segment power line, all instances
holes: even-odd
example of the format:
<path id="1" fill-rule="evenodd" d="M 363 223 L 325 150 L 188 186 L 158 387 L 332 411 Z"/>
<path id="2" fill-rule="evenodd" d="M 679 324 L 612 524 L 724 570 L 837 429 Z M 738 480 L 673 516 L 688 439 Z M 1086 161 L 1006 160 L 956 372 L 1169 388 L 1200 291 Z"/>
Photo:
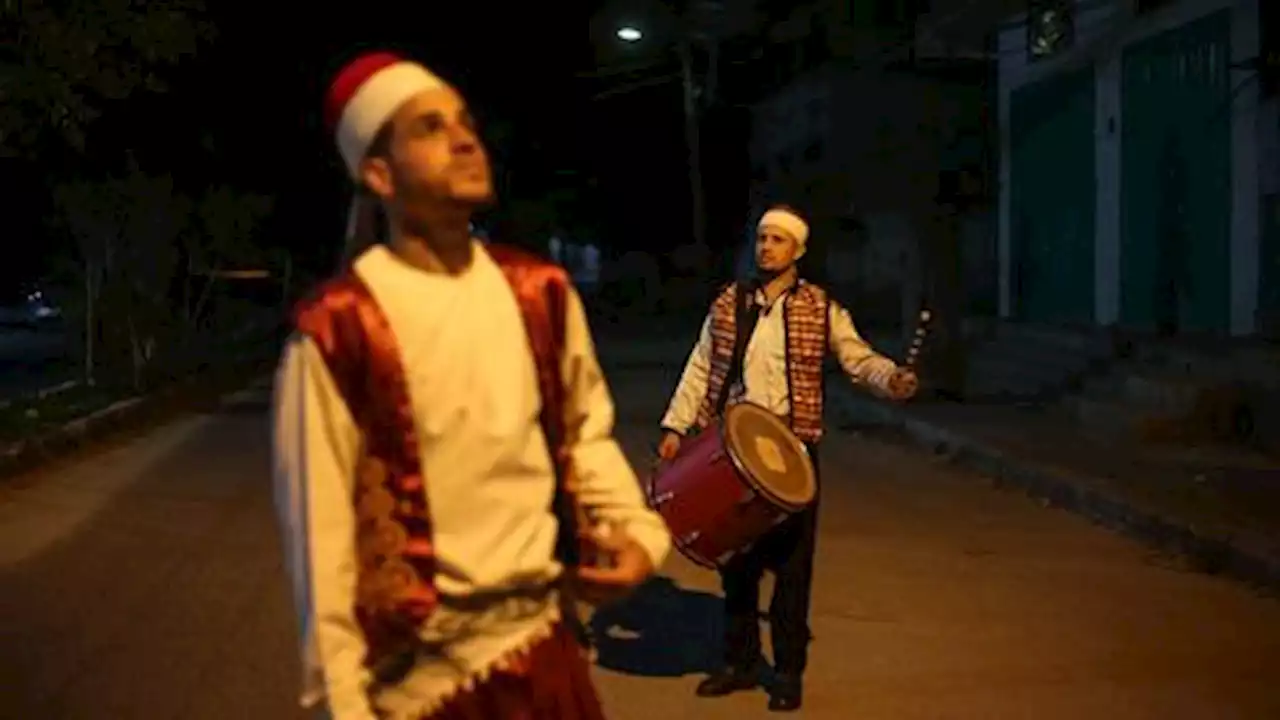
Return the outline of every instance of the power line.
<path id="1" fill-rule="evenodd" d="M 972 14 L 983 2 L 991 2 L 991 8 L 1002 7 L 999 0 L 968 0 L 963 6 L 941 17 L 935 22 L 930 23 L 923 38 L 913 29 L 909 36 L 879 47 L 865 59 L 854 61 L 854 68 L 861 70 L 883 69 L 905 51 L 908 55 L 918 42 L 929 39 L 945 28 Z M 657 78 L 648 79 L 601 91 L 592 95 L 592 100 L 605 99 L 678 79 L 678 75 L 665 74 Z M 659 67 L 666 63 L 660 62 L 650 62 L 615 68 L 604 68 L 588 73 L 581 73 L 577 76 L 582 79 L 600 79 L 638 72 Z M 718 61 L 723 65 L 747 65 L 756 62 L 756 58 L 722 59 Z"/>
<path id="2" fill-rule="evenodd" d="M 592 97 L 592 101 L 599 101 L 626 94 L 646 88 L 659 86 L 681 80 L 681 74 L 677 72 L 650 78 L 596 93 Z"/>

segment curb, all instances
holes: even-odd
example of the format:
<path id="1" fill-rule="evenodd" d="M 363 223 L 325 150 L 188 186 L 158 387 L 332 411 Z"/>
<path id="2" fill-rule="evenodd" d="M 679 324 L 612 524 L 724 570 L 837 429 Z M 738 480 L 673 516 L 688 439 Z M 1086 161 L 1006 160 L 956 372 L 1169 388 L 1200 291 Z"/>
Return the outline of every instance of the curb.
<path id="1" fill-rule="evenodd" d="M 1162 515 L 1095 488 L 1086 476 L 1061 469 L 1042 467 L 942 426 L 923 421 L 884 403 L 856 396 L 852 390 L 829 391 L 830 401 L 839 418 L 839 426 L 874 424 L 902 432 L 915 444 L 948 458 L 952 462 L 990 477 L 997 488 L 1017 488 L 1048 507 L 1056 507 L 1085 517 L 1094 523 L 1173 556 L 1185 558 L 1193 569 L 1211 575 L 1229 576 L 1263 591 L 1280 592 L 1280 554 L 1228 532 L 1208 532 L 1188 522 Z"/>
<path id="2" fill-rule="evenodd" d="M 196 371 L 147 395 L 123 398 L 109 405 L 68 421 L 56 428 L 0 447 L 0 482 L 7 478 L 32 470 L 118 432 L 144 429 L 153 421 L 163 420 L 220 397 L 229 390 L 243 385 L 256 366 L 264 362 L 264 357 L 275 354 L 252 351 L 221 366 Z"/>

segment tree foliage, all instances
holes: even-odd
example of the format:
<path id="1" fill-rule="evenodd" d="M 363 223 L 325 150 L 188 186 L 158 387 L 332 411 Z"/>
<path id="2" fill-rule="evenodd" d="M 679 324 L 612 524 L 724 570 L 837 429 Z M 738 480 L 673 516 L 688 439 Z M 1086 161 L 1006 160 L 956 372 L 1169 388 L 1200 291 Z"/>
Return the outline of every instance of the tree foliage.
<path id="1" fill-rule="evenodd" d="M 203 319 L 215 284 L 210 280 L 223 270 L 252 265 L 270 264 L 271 260 L 256 241 L 256 232 L 265 217 L 271 212 L 274 202 L 270 196 L 243 193 L 229 186 L 215 186 L 205 191 L 195 204 L 194 225 L 180 238 L 187 262 L 183 294 L 184 322 L 191 327 L 198 327 Z M 198 277 L 203 282 L 194 282 Z"/>
<path id="2" fill-rule="evenodd" d="M 178 354 L 203 333 L 202 313 L 212 292 L 212 278 L 218 269 L 255 261 L 253 242 L 256 228 L 272 205 L 269 198 L 240 194 L 230 188 L 216 187 L 195 199 L 176 192 L 171 176 L 146 174 L 137 169 L 105 181 L 74 181 L 55 187 L 56 224 L 73 242 L 75 260 L 63 268 L 52 289 L 66 316 L 82 328 L 85 375 L 92 382 L 100 369 L 118 374 L 127 370 L 135 387 L 144 384 L 146 372 L 158 358 Z M 173 297 L 178 286 L 183 289 L 181 299 Z"/>
<path id="3" fill-rule="evenodd" d="M 213 26 L 205 19 L 203 0 L 70 0 L 56 3 L 48 0 L 5 0 L 0 28 L 0 144 L 0 156 L 29 156 L 46 140 L 56 140 L 76 149 L 82 149 L 88 125 L 101 114 L 108 103 L 128 97 L 137 90 L 164 90 L 164 71 L 196 53 L 202 43 L 213 38 Z"/>

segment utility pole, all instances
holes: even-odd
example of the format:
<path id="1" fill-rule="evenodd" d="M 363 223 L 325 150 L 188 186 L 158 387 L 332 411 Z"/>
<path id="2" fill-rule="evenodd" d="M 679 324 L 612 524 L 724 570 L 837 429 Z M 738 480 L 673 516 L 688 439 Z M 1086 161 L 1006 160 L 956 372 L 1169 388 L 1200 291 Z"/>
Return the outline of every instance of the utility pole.
<path id="1" fill-rule="evenodd" d="M 708 253 L 706 196 L 702 166 L 702 155 L 700 139 L 703 110 L 715 102 L 718 82 L 719 46 L 724 32 L 724 6 L 722 0 L 689 0 L 679 21 L 682 31 L 678 46 L 680 57 L 683 89 L 687 147 L 689 158 L 689 175 L 692 197 L 693 244 L 701 255 Z M 694 45 L 695 41 L 705 50 L 707 59 L 706 75 L 702 82 L 698 82 L 694 62 Z"/>
<path id="2" fill-rule="evenodd" d="M 701 156 L 700 137 L 701 114 L 699 106 L 698 89 L 695 82 L 692 53 L 692 40 L 688 32 L 682 34 L 677 48 L 680 56 L 684 103 L 685 134 L 687 147 L 689 180 L 692 196 L 692 237 L 695 245 L 701 249 L 706 247 L 706 215 Z"/>
<path id="3" fill-rule="evenodd" d="M 669 38 L 664 44 L 667 51 L 674 50 L 679 60 L 683 113 L 689 182 L 692 199 L 692 244 L 705 254 L 706 248 L 707 217 L 700 136 L 703 109 L 714 100 L 717 83 L 720 41 L 723 34 L 724 7 L 720 0 L 686 0 L 679 9 L 668 8 L 661 11 L 676 35 L 673 43 Z M 633 82 L 625 87 L 598 93 L 595 99 L 602 99 L 675 79 L 674 75 Z M 626 43 L 642 42 L 645 33 L 637 26 L 624 25 L 618 28 L 618 39 Z M 695 57 L 697 50 L 705 50 L 708 62 L 706 77 L 700 78 Z"/>

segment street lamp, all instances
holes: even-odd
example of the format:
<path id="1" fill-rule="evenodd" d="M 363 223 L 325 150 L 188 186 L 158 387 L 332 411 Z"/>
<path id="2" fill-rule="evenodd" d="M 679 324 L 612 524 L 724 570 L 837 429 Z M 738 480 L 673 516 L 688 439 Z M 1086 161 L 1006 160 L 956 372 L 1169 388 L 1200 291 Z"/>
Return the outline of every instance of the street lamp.
<path id="1" fill-rule="evenodd" d="M 698 112 L 691 54 L 691 42 L 686 28 L 681 30 L 676 49 L 680 59 L 683 90 L 686 143 L 689 155 L 688 164 L 693 204 L 693 240 L 695 245 L 701 248 L 706 246 L 705 201 L 702 175 Z M 640 42 L 644 37 L 643 31 L 633 25 L 620 25 L 615 32 L 617 39 L 629 44 Z"/>

